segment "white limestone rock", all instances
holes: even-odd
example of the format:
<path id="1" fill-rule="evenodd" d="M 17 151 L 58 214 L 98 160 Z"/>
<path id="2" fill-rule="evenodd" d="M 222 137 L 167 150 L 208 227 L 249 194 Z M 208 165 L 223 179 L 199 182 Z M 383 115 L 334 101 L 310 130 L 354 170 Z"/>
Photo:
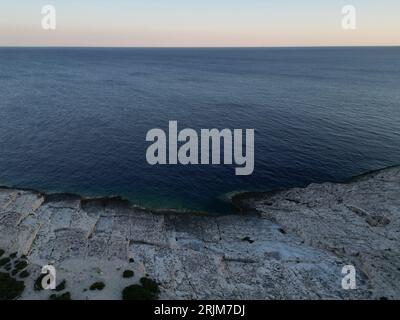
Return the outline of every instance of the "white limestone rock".
<path id="1" fill-rule="evenodd" d="M 188 213 L 160 213 L 138 208 L 120 199 L 84 199 L 71 195 L 46 195 L 37 192 L 0 188 L 0 247 L 10 253 L 16 251 L 27 256 L 32 274 L 26 281 L 27 288 L 21 298 L 40 299 L 48 298 L 51 292 L 33 291 L 33 283 L 44 264 L 55 264 L 58 281 L 66 280 L 73 299 L 121 299 L 122 288 L 138 282 L 141 277 L 148 276 L 160 284 L 161 298 L 173 299 L 317 299 L 400 298 L 400 167 L 394 167 L 365 175 L 345 184 L 325 183 L 273 193 L 236 195 L 232 200 L 243 209 L 244 215 L 207 216 Z M 342 266 L 353 264 L 357 271 L 357 290 L 342 290 Z M 101 291 L 84 290 L 97 281 L 103 281 L 107 286 Z M 134 270 L 134 278 L 122 279 L 122 271 Z"/>

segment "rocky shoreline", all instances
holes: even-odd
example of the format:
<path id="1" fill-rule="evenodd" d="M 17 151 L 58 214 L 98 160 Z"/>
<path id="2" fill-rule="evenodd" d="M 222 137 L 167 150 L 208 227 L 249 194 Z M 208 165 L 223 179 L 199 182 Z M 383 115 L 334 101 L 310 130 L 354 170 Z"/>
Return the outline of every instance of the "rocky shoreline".
<path id="1" fill-rule="evenodd" d="M 103 199 L 84 199 L 75 195 L 47 195 L 36 191 L 0 187 L 0 249 L 4 251 L 0 260 L 0 273 L 24 283 L 24 289 L 18 296 L 22 299 L 47 299 L 55 292 L 34 289 L 43 265 L 55 265 L 57 272 L 57 283 L 64 283 L 64 287 L 56 293 L 61 296 L 68 293 L 72 299 L 121 299 L 125 288 L 140 283 L 141 279 L 153 279 L 159 284 L 159 298 L 170 299 L 400 299 L 400 167 L 392 167 L 362 175 L 346 183 L 325 183 L 271 193 L 240 194 L 233 197 L 232 202 L 242 210 L 242 215 L 212 215 L 145 210 L 119 198 Z M 344 265 L 354 265 L 357 272 L 357 290 L 343 290 L 341 284 L 343 276 L 341 272 Z M 7 261 L 1 266 L 1 260 L 15 252 L 14 259 L 26 261 L 25 277 L 11 270 L 20 263 Z M 96 289 L 90 290 L 94 283 Z"/>

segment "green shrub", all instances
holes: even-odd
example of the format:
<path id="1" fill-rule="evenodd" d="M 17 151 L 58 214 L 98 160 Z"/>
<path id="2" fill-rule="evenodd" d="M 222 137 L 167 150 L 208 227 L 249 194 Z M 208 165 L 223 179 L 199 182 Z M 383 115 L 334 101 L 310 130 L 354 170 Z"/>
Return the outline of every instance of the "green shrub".
<path id="1" fill-rule="evenodd" d="M 25 260 L 19 260 L 15 263 L 15 267 L 14 265 L 15 270 L 20 271 L 24 269 L 28 266 L 28 262 Z"/>
<path id="2" fill-rule="evenodd" d="M 140 282 L 144 288 L 156 294 L 159 294 L 160 292 L 158 284 L 153 280 L 149 278 L 145 277 L 144 277 L 140 279 Z"/>
<path id="3" fill-rule="evenodd" d="M 100 290 L 99 291 L 104 289 L 105 288 L 105 284 L 102 282 L 96 282 L 92 284 L 89 289 L 92 291 L 96 290 Z"/>
<path id="4" fill-rule="evenodd" d="M 153 300 L 157 298 L 152 293 L 141 286 L 139 285 L 132 285 L 125 288 L 122 293 L 123 300 Z"/>
<path id="5" fill-rule="evenodd" d="M 15 259 L 17 256 L 17 252 L 15 252 L 11 254 L 10 255 L 9 257 L 12 259 Z"/>
<path id="6" fill-rule="evenodd" d="M 41 291 L 43 290 L 42 283 L 43 278 L 47 275 L 45 274 L 41 274 L 35 281 L 34 286 L 34 290 L 37 291 Z"/>
<path id="7" fill-rule="evenodd" d="M 5 273 L 0 273 L 0 300 L 10 300 L 15 299 L 21 296 L 21 295 L 25 289 L 25 285 L 23 281 L 18 281 L 7 274 Z"/>
<path id="8" fill-rule="evenodd" d="M 123 278 L 132 278 L 134 276 L 134 272 L 131 270 L 125 270 L 123 273 Z"/>
<path id="9" fill-rule="evenodd" d="M 0 259 L 0 267 L 1 267 L 9 263 L 11 260 L 9 257 L 4 258 Z"/>
<path id="10" fill-rule="evenodd" d="M 123 290 L 122 295 L 123 300 L 154 300 L 158 299 L 158 296 L 160 291 L 158 285 L 154 280 L 147 278 L 141 278 L 140 281 L 141 285 L 132 285 L 127 287 Z"/>
<path id="11" fill-rule="evenodd" d="M 56 286 L 55 291 L 59 292 L 62 291 L 66 288 L 66 280 L 63 280 L 60 284 Z"/>
<path id="12" fill-rule="evenodd" d="M 30 276 L 30 273 L 28 271 L 24 270 L 19 274 L 20 279 L 21 278 L 26 278 Z"/>
<path id="13" fill-rule="evenodd" d="M 0 257 L 2 257 L 5 252 L 3 249 L 0 249 Z"/>
<path id="14" fill-rule="evenodd" d="M 51 300 L 71 300 L 71 296 L 70 292 L 66 292 L 66 293 L 59 295 L 53 294 L 48 298 Z"/>

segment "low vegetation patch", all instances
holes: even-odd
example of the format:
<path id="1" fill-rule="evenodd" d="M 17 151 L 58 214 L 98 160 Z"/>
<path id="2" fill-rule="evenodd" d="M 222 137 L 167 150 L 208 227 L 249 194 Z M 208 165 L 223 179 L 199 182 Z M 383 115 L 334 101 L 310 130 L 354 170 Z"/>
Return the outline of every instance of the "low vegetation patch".
<path id="1" fill-rule="evenodd" d="M 134 272 L 131 270 L 125 270 L 123 273 L 123 278 L 132 278 L 134 276 Z"/>
<path id="2" fill-rule="evenodd" d="M 48 298 L 51 300 L 71 300 L 71 296 L 70 292 L 66 292 L 66 293 L 59 295 L 53 294 Z"/>
<path id="3" fill-rule="evenodd" d="M 9 257 L 4 258 L 0 259 L 0 267 L 1 267 L 9 263 L 11 260 Z"/>
<path id="4" fill-rule="evenodd" d="M 147 278 L 141 278 L 140 281 L 141 285 L 135 284 L 137 285 L 132 285 L 127 287 L 123 290 L 122 295 L 123 300 L 154 300 L 158 299 L 158 296 L 160 292 L 158 285 L 154 280 Z"/>
<path id="5" fill-rule="evenodd" d="M 17 252 L 15 252 L 11 254 L 10 255 L 9 257 L 12 259 L 15 259 L 17 256 Z"/>
<path id="6" fill-rule="evenodd" d="M 140 282 L 144 288 L 158 295 L 160 292 L 158 284 L 153 280 L 149 278 L 145 277 L 144 277 L 140 279 Z"/>
<path id="7" fill-rule="evenodd" d="M 26 278 L 30 276 L 30 273 L 28 271 L 24 270 L 19 274 L 20 279 L 21 278 Z"/>
<path id="8" fill-rule="evenodd" d="M 12 300 L 17 298 L 21 296 L 21 295 L 24 291 L 25 287 L 25 285 L 23 281 L 19 281 L 15 279 L 6 273 L 0 273 L 0 300 Z"/>
<path id="9" fill-rule="evenodd" d="M 45 274 L 41 274 L 35 281 L 34 286 L 34 290 L 37 291 L 42 291 L 43 289 L 42 282 L 43 278 L 47 275 Z"/>
<path id="10" fill-rule="evenodd" d="M 24 269 L 28 266 L 28 264 L 26 260 L 20 260 L 15 263 L 14 268 L 15 270 L 20 271 Z"/>
<path id="11" fill-rule="evenodd" d="M 11 271 L 11 276 L 15 276 L 19 271 L 14 269 L 14 270 Z M 7 271 L 8 271 L 8 270 L 7 269 Z"/>
<path id="12" fill-rule="evenodd" d="M 89 289 L 92 291 L 97 290 L 101 291 L 102 290 L 105 288 L 105 284 L 102 282 L 96 282 L 92 284 Z"/>
<path id="13" fill-rule="evenodd" d="M 66 280 L 63 280 L 60 284 L 56 286 L 55 291 L 59 292 L 62 291 L 66 288 Z"/>

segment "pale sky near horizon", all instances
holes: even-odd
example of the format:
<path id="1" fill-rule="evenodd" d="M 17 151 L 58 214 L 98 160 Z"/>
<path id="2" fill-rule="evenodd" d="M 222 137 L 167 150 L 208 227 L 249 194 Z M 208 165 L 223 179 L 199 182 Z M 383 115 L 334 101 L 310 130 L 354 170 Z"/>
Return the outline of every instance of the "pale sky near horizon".
<path id="1" fill-rule="evenodd" d="M 400 45 L 400 0 L 394 0 L 239 0 L 67 0 L 2 0 L 0 6 L 0 46 L 105 46 L 172 47 L 257 46 L 308 46 L 353 45 Z M 50 3 L 56 8 L 57 26 L 56 30 L 43 30 L 41 26 L 41 7 Z M 357 30 L 342 30 L 341 23 L 343 16 L 341 10 L 344 5 L 353 5 L 357 9 Z"/>

